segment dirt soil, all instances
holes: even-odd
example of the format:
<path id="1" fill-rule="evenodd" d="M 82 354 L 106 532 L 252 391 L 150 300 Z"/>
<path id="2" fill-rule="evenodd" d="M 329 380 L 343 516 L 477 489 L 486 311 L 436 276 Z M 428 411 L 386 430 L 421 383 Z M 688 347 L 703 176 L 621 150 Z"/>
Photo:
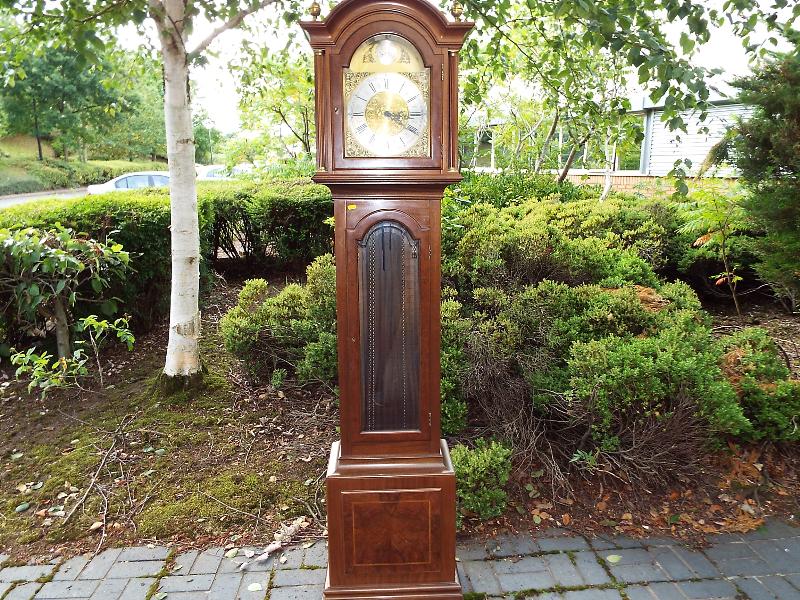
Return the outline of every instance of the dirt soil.
<path id="1" fill-rule="evenodd" d="M 224 348 L 218 329 L 219 318 L 235 303 L 240 286 L 217 281 L 203 306 L 203 356 L 207 370 L 204 389 L 164 396 L 157 385 L 167 336 L 166 323 L 137 340 L 134 353 L 110 347 L 103 361 L 107 387 L 101 390 L 97 381 L 82 384 L 85 389 L 54 393 L 42 401 L 15 382 L 8 363 L 2 364 L 0 391 L 0 552 L 22 561 L 67 555 L 113 545 L 170 542 L 183 546 L 269 544 L 280 525 L 304 514 L 314 523 L 302 535 L 320 535 L 324 525 L 324 475 L 330 444 L 336 436 L 337 414 L 333 395 L 324 388 L 286 386 L 279 390 L 253 383 Z M 276 288 L 285 285 L 285 280 L 275 280 Z"/>
<path id="2" fill-rule="evenodd" d="M 270 543 L 279 525 L 305 514 L 313 523 L 302 537 L 324 534 L 324 471 L 331 442 L 337 437 L 338 412 L 332 390 L 320 386 L 274 388 L 254 383 L 224 348 L 218 329 L 219 318 L 235 303 L 240 285 L 219 280 L 206 298 L 203 310 L 205 388 L 164 397 L 157 384 L 166 345 L 166 323 L 137 340 L 134 354 L 110 347 L 103 362 L 107 386 L 101 390 L 96 380 L 77 390 L 36 398 L 15 381 L 7 362 L 0 373 L 0 550 L 20 561 L 41 560 L 118 545 L 171 542 L 182 548 Z M 535 531 L 557 527 L 592 536 L 672 536 L 700 544 L 708 533 L 758 528 L 767 514 L 795 520 L 800 513 L 800 453 L 797 448 L 727 446 L 709 455 L 701 476 L 663 489 L 642 489 L 575 478 L 573 494 L 565 498 L 554 496 L 540 472 L 514 474 L 510 487 L 510 507 L 505 517 L 489 522 L 466 522 L 462 536 L 490 535 L 503 531 Z M 749 308 L 744 324 L 764 326 L 776 337 L 797 374 L 800 363 L 800 320 L 771 307 Z M 717 332 L 723 336 L 741 325 L 735 314 L 714 310 Z M 287 283 L 284 276 L 271 281 L 276 289 Z"/>

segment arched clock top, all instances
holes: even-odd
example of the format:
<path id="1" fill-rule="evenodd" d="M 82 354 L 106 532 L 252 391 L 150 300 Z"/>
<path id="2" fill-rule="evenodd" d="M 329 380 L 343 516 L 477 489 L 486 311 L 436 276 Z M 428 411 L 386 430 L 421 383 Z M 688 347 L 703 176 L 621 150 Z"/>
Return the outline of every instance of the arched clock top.
<path id="1" fill-rule="evenodd" d="M 307 33 L 312 47 L 317 48 L 329 47 L 341 43 L 343 34 L 345 38 L 355 28 L 362 27 L 367 23 L 375 20 L 407 22 L 417 31 L 427 33 L 434 45 L 459 49 L 466 34 L 475 24 L 461 21 L 448 21 L 443 14 L 432 4 L 426 0 L 399 0 L 374 2 L 374 0 L 345 0 L 337 5 L 326 18 L 320 21 L 305 21 L 300 23 Z"/>

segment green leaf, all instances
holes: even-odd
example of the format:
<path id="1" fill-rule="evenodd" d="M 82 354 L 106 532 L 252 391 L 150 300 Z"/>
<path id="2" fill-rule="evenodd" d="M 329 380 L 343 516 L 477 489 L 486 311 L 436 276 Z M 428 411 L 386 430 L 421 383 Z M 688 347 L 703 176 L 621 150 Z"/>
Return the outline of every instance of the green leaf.
<path id="1" fill-rule="evenodd" d="M 16 513 L 21 513 L 27 511 L 30 507 L 31 506 L 29 502 L 23 502 L 16 507 L 15 510 Z"/>
<path id="2" fill-rule="evenodd" d="M 606 561 L 611 564 L 616 564 L 620 562 L 622 558 L 620 555 L 617 555 L 613 554 L 606 557 Z"/>

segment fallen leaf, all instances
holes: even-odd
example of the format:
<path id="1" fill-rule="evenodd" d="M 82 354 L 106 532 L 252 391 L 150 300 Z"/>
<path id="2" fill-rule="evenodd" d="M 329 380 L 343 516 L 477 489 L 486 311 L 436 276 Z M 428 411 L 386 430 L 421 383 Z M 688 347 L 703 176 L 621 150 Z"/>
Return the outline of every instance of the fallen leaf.
<path id="1" fill-rule="evenodd" d="M 224 556 L 227 558 L 231 559 L 236 557 L 238 553 L 238 549 L 236 548 L 232 548 L 226 552 Z"/>
<path id="2" fill-rule="evenodd" d="M 99 521 L 97 521 L 93 523 L 92 524 L 89 528 L 90 531 L 94 531 L 99 529 L 103 527 L 103 523 Z"/>
<path id="3" fill-rule="evenodd" d="M 16 513 L 21 513 L 27 511 L 30 507 L 30 503 L 26 502 L 23 502 L 16 507 L 15 510 Z"/>
<path id="4" fill-rule="evenodd" d="M 247 589 L 252 592 L 262 591 L 263 589 L 262 585 L 259 583 L 255 582 L 250 584 Z"/>
<path id="5" fill-rule="evenodd" d="M 562 515 L 561 519 L 563 524 L 565 525 L 569 525 L 572 519 L 570 514 L 566 513 Z"/>
<path id="6" fill-rule="evenodd" d="M 622 557 L 619 555 L 613 555 L 613 554 L 606 557 L 607 562 L 611 564 L 616 564 L 620 562 Z"/>
<path id="7" fill-rule="evenodd" d="M 597 510 L 601 512 L 605 511 L 607 507 L 607 503 L 605 501 L 601 501 L 597 503 L 596 508 Z"/>
<path id="8" fill-rule="evenodd" d="M 283 556 L 282 554 L 279 560 L 279 561 L 281 564 L 285 564 L 288 560 L 287 556 L 284 554 Z"/>

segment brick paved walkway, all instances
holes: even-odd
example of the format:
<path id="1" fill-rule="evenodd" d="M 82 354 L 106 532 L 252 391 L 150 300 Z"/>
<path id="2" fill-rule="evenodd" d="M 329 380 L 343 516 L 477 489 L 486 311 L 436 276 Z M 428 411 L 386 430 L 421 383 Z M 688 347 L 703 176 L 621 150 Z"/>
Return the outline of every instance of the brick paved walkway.
<path id="1" fill-rule="evenodd" d="M 482 542 L 465 542 L 458 546 L 459 566 L 464 590 L 474 598 L 557 600 L 800 600 L 800 529 L 775 521 L 751 534 L 712 537 L 710 548 L 696 552 L 668 539 L 588 539 L 555 529 L 534 539 L 527 536 L 514 536 Z M 144 547 L 108 550 L 93 558 L 77 557 L 60 564 L 0 567 L 0 600 L 292 600 L 321 599 L 327 552 L 324 540 L 308 548 L 291 548 L 264 563 L 239 570 L 239 566 L 254 549 L 242 549 L 236 557 L 226 558 L 223 548 L 177 554 L 164 547 Z M 0 566 L 8 558 L 0 555 Z"/>

